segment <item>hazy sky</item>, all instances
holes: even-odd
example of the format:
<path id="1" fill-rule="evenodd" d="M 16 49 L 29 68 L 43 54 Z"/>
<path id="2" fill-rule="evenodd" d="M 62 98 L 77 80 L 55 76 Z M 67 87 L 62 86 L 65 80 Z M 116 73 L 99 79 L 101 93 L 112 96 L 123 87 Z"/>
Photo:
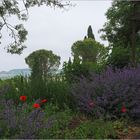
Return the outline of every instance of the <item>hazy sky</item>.
<path id="1" fill-rule="evenodd" d="M 31 8 L 29 11 L 29 17 L 28 21 L 24 23 L 25 26 L 28 31 L 28 35 L 26 43 L 27 47 L 28 48 L 24 50 L 22 55 L 13 55 L 6 53 L 6 49 L 5 51 L 1 46 L 0 50 L 1 54 L 0 55 L 0 71 L 6 70 L 7 71 L 13 69 L 24 68 L 28 68 L 28 64 L 27 66 L 24 59 L 26 57 L 32 52 L 39 49 L 43 49 L 52 50 L 53 52 L 61 57 L 61 66 L 63 62 L 63 61 L 67 61 L 70 56 L 71 58 L 71 47 L 74 42 L 78 40 L 82 40 L 87 33 L 87 29 L 89 25 L 91 25 L 95 36 L 95 39 L 103 44 L 107 45 L 107 42 L 103 42 L 100 38 L 100 34 L 98 34 L 98 30 L 102 28 L 106 20 L 105 13 L 107 10 L 111 5 L 111 1 L 107 0 L 106 1 L 100 0 L 95 0 L 91 1 L 72 1 L 70 2 L 76 4 L 76 6 L 75 7 L 71 7 L 68 11 L 65 11 L 61 9 L 56 9 L 44 6 L 43 6 L 39 8 Z M 5 46 L 5 43 L 1 44 Z"/>

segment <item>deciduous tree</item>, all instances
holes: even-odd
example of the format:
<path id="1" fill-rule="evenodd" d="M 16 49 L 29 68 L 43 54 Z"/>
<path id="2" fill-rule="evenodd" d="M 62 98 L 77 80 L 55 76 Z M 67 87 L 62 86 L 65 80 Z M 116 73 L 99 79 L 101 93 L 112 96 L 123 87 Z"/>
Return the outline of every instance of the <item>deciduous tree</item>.
<path id="1" fill-rule="evenodd" d="M 57 70 L 60 64 L 60 57 L 52 53 L 54 52 L 50 51 L 42 49 L 43 50 L 39 50 L 35 51 L 32 53 L 26 58 L 25 59 L 26 63 L 28 64 L 32 71 L 32 74 L 35 78 L 38 75 L 41 79 L 45 79 L 50 73 L 51 75 L 51 72 Z"/>
<path id="2" fill-rule="evenodd" d="M 90 38 L 89 38 L 87 39 L 86 39 L 82 41 L 77 41 L 73 44 L 71 49 L 72 51 L 72 56 L 73 56 L 75 60 L 81 60 L 81 62 L 92 62 L 94 63 L 101 62 L 101 58 L 102 59 L 106 56 L 107 52 L 107 49 L 102 45 L 98 42 Z"/>
<path id="3" fill-rule="evenodd" d="M 134 2 L 130 1 L 132 0 L 126 1 L 115 0 L 112 2 L 112 6 L 110 7 L 106 13 L 107 21 L 104 25 L 103 29 L 102 29 L 98 32 L 102 32 L 103 33 L 101 37 L 102 39 L 107 40 L 108 40 L 109 44 L 109 47 L 113 48 L 118 47 L 118 49 L 114 49 L 112 49 L 112 53 L 109 61 L 110 62 L 118 65 L 117 66 L 122 67 L 122 62 L 121 60 L 127 59 L 127 61 L 127 63 L 123 63 L 124 64 L 127 64 L 131 62 L 132 65 L 135 66 L 135 62 L 139 62 L 139 51 L 140 33 L 139 34 L 140 27 L 140 23 L 137 21 L 135 24 L 135 33 L 131 31 L 133 31 L 134 23 L 132 22 L 132 18 L 134 18 Z M 123 51 L 124 53 L 126 49 L 121 49 L 121 47 L 124 48 L 129 48 L 129 49 L 131 52 L 131 53 L 124 54 L 122 55 Z M 136 38 L 134 38 L 134 34 L 136 33 Z M 131 46 L 133 48 L 130 50 Z M 127 56 L 130 56 L 128 60 L 127 58 L 129 57 Z M 136 43 L 134 43 L 135 41 L 136 39 Z M 117 52 L 116 50 L 117 50 L 119 51 Z M 118 61 L 119 59 L 120 61 L 120 62 Z M 119 66 L 118 64 L 119 64 L 121 65 Z M 121 58 L 118 57 L 123 57 Z M 112 62 L 110 61 L 113 60 Z M 133 35 L 133 39 L 132 37 Z M 136 46 L 136 50 L 135 48 Z M 123 65 L 125 66 L 127 65 Z M 120 56 L 117 56 L 118 55 Z"/>
<path id="4" fill-rule="evenodd" d="M 60 57 L 54 54 L 53 53 L 52 51 L 44 50 L 37 50 L 32 53 L 26 58 L 25 59 L 26 63 L 28 64 L 32 71 L 31 72 L 31 93 L 33 94 L 30 94 L 35 96 L 33 97 L 40 98 L 45 94 L 41 94 L 46 92 L 46 86 L 49 75 L 52 74 L 52 71 L 57 70 L 60 64 Z"/>
<path id="5" fill-rule="evenodd" d="M 15 53 L 17 54 L 21 54 L 23 49 L 27 47 L 25 45 L 24 43 L 27 38 L 27 33 L 28 33 L 26 29 L 24 28 L 23 24 L 18 24 L 14 25 L 9 22 L 10 17 L 14 17 L 15 16 L 20 21 L 18 22 L 25 21 L 28 19 L 28 9 L 31 7 L 44 5 L 52 7 L 56 7 L 63 8 L 66 6 L 70 5 L 67 1 L 63 2 L 59 0 L 1 0 L 0 3 L 0 43 L 3 36 L 3 31 L 1 31 L 5 28 L 7 28 L 8 32 L 8 34 L 12 39 L 11 43 L 7 46 L 7 52 L 9 52 L 13 54 Z"/>

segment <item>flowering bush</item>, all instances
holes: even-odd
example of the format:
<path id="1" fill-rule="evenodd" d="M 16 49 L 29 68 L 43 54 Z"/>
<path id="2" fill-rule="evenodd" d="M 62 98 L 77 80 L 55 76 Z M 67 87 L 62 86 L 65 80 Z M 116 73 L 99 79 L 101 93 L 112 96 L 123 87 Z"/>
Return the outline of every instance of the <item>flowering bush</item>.
<path id="1" fill-rule="evenodd" d="M 92 73 L 90 77 L 88 79 L 83 77 L 79 80 L 80 82 L 73 84 L 71 91 L 75 101 L 75 103 L 80 110 L 85 112 L 89 114 L 93 114 L 97 117 L 105 116 L 108 117 L 120 117 L 125 114 L 126 114 L 130 117 L 136 119 L 136 118 L 140 118 L 140 66 L 136 67 L 138 68 L 125 68 L 121 70 L 117 69 L 114 72 L 111 67 L 110 69 L 109 66 L 104 72 L 99 75 L 99 74 Z M 95 104 L 91 106 L 91 103 L 89 104 L 92 100 Z"/>

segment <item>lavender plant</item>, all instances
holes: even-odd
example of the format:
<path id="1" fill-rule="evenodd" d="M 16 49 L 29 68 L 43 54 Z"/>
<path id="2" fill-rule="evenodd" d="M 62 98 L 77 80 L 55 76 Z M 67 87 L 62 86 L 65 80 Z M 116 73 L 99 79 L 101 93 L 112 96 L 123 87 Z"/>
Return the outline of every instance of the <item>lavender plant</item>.
<path id="1" fill-rule="evenodd" d="M 53 119 L 49 118 L 47 122 L 45 118 L 45 114 L 40 108 L 33 110 L 30 112 L 26 111 L 28 108 L 27 104 L 25 103 L 21 106 L 19 106 L 15 107 L 14 102 L 11 100 L 7 100 L 3 98 L 0 98 L 0 138 L 1 138 L 26 139 L 38 138 L 40 132 L 42 128 L 45 129 L 52 128 L 50 127 L 54 124 L 49 121 L 52 120 L 51 122 L 53 122 L 54 117 Z M 4 90 L 3 89 L 0 91 L 0 95 L 2 95 L 4 94 Z"/>
<path id="2" fill-rule="evenodd" d="M 112 118 L 116 117 L 120 117 L 125 114 L 134 119 L 139 118 L 140 118 L 140 66 L 136 67 L 138 68 L 134 68 L 128 67 L 121 70 L 120 69 L 116 69 L 115 71 L 110 67 L 107 68 L 103 73 L 99 74 L 92 73 L 90 77 L 88 78 L 81 78 L 78 83 L 73 84 L 72 89 L 71 87 L 71 92 L 74 98 L 77 105 L 78 109 L 85 112 L 85 113 L 92 114 L 97 117 L 99 117 L 103 116 Z M 94 103 L 94 105 L 90 106 L 90 102 Z M 126 108 L 121 108 L 124 107 Z"/>

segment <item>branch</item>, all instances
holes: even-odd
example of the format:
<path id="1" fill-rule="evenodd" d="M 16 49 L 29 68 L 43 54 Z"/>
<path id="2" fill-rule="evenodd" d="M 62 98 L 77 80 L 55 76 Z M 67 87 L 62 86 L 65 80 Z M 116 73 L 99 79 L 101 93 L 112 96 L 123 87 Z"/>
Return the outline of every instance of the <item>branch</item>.
<path id="1" fill-rule="evenodd" d="M 0 32 L 2 29 L 6 24 L 4 22 L 4 25 L 3 23 L 1 27 L 0 28 Z"/>
<path id="2" fill-rule="evenodd" d="M 22 0 L 23 3 L 27 13 L 28 16 L 29 14 L 28 9 L 24 0 Z"/>
<path id="3" fill-rule="evenodd" d="M 12 38 L 13 36 L 16 44 L 17 42 L 17 41 L 15 33 L 12 28 L 9 27 L 9 25 L 15 29 L 12 25 L 8 24 L 3 16 L 2 17 L 2 18 L 4 22 L 4 23 L 6 26 L 11 32 L 12 34 Z"/>

